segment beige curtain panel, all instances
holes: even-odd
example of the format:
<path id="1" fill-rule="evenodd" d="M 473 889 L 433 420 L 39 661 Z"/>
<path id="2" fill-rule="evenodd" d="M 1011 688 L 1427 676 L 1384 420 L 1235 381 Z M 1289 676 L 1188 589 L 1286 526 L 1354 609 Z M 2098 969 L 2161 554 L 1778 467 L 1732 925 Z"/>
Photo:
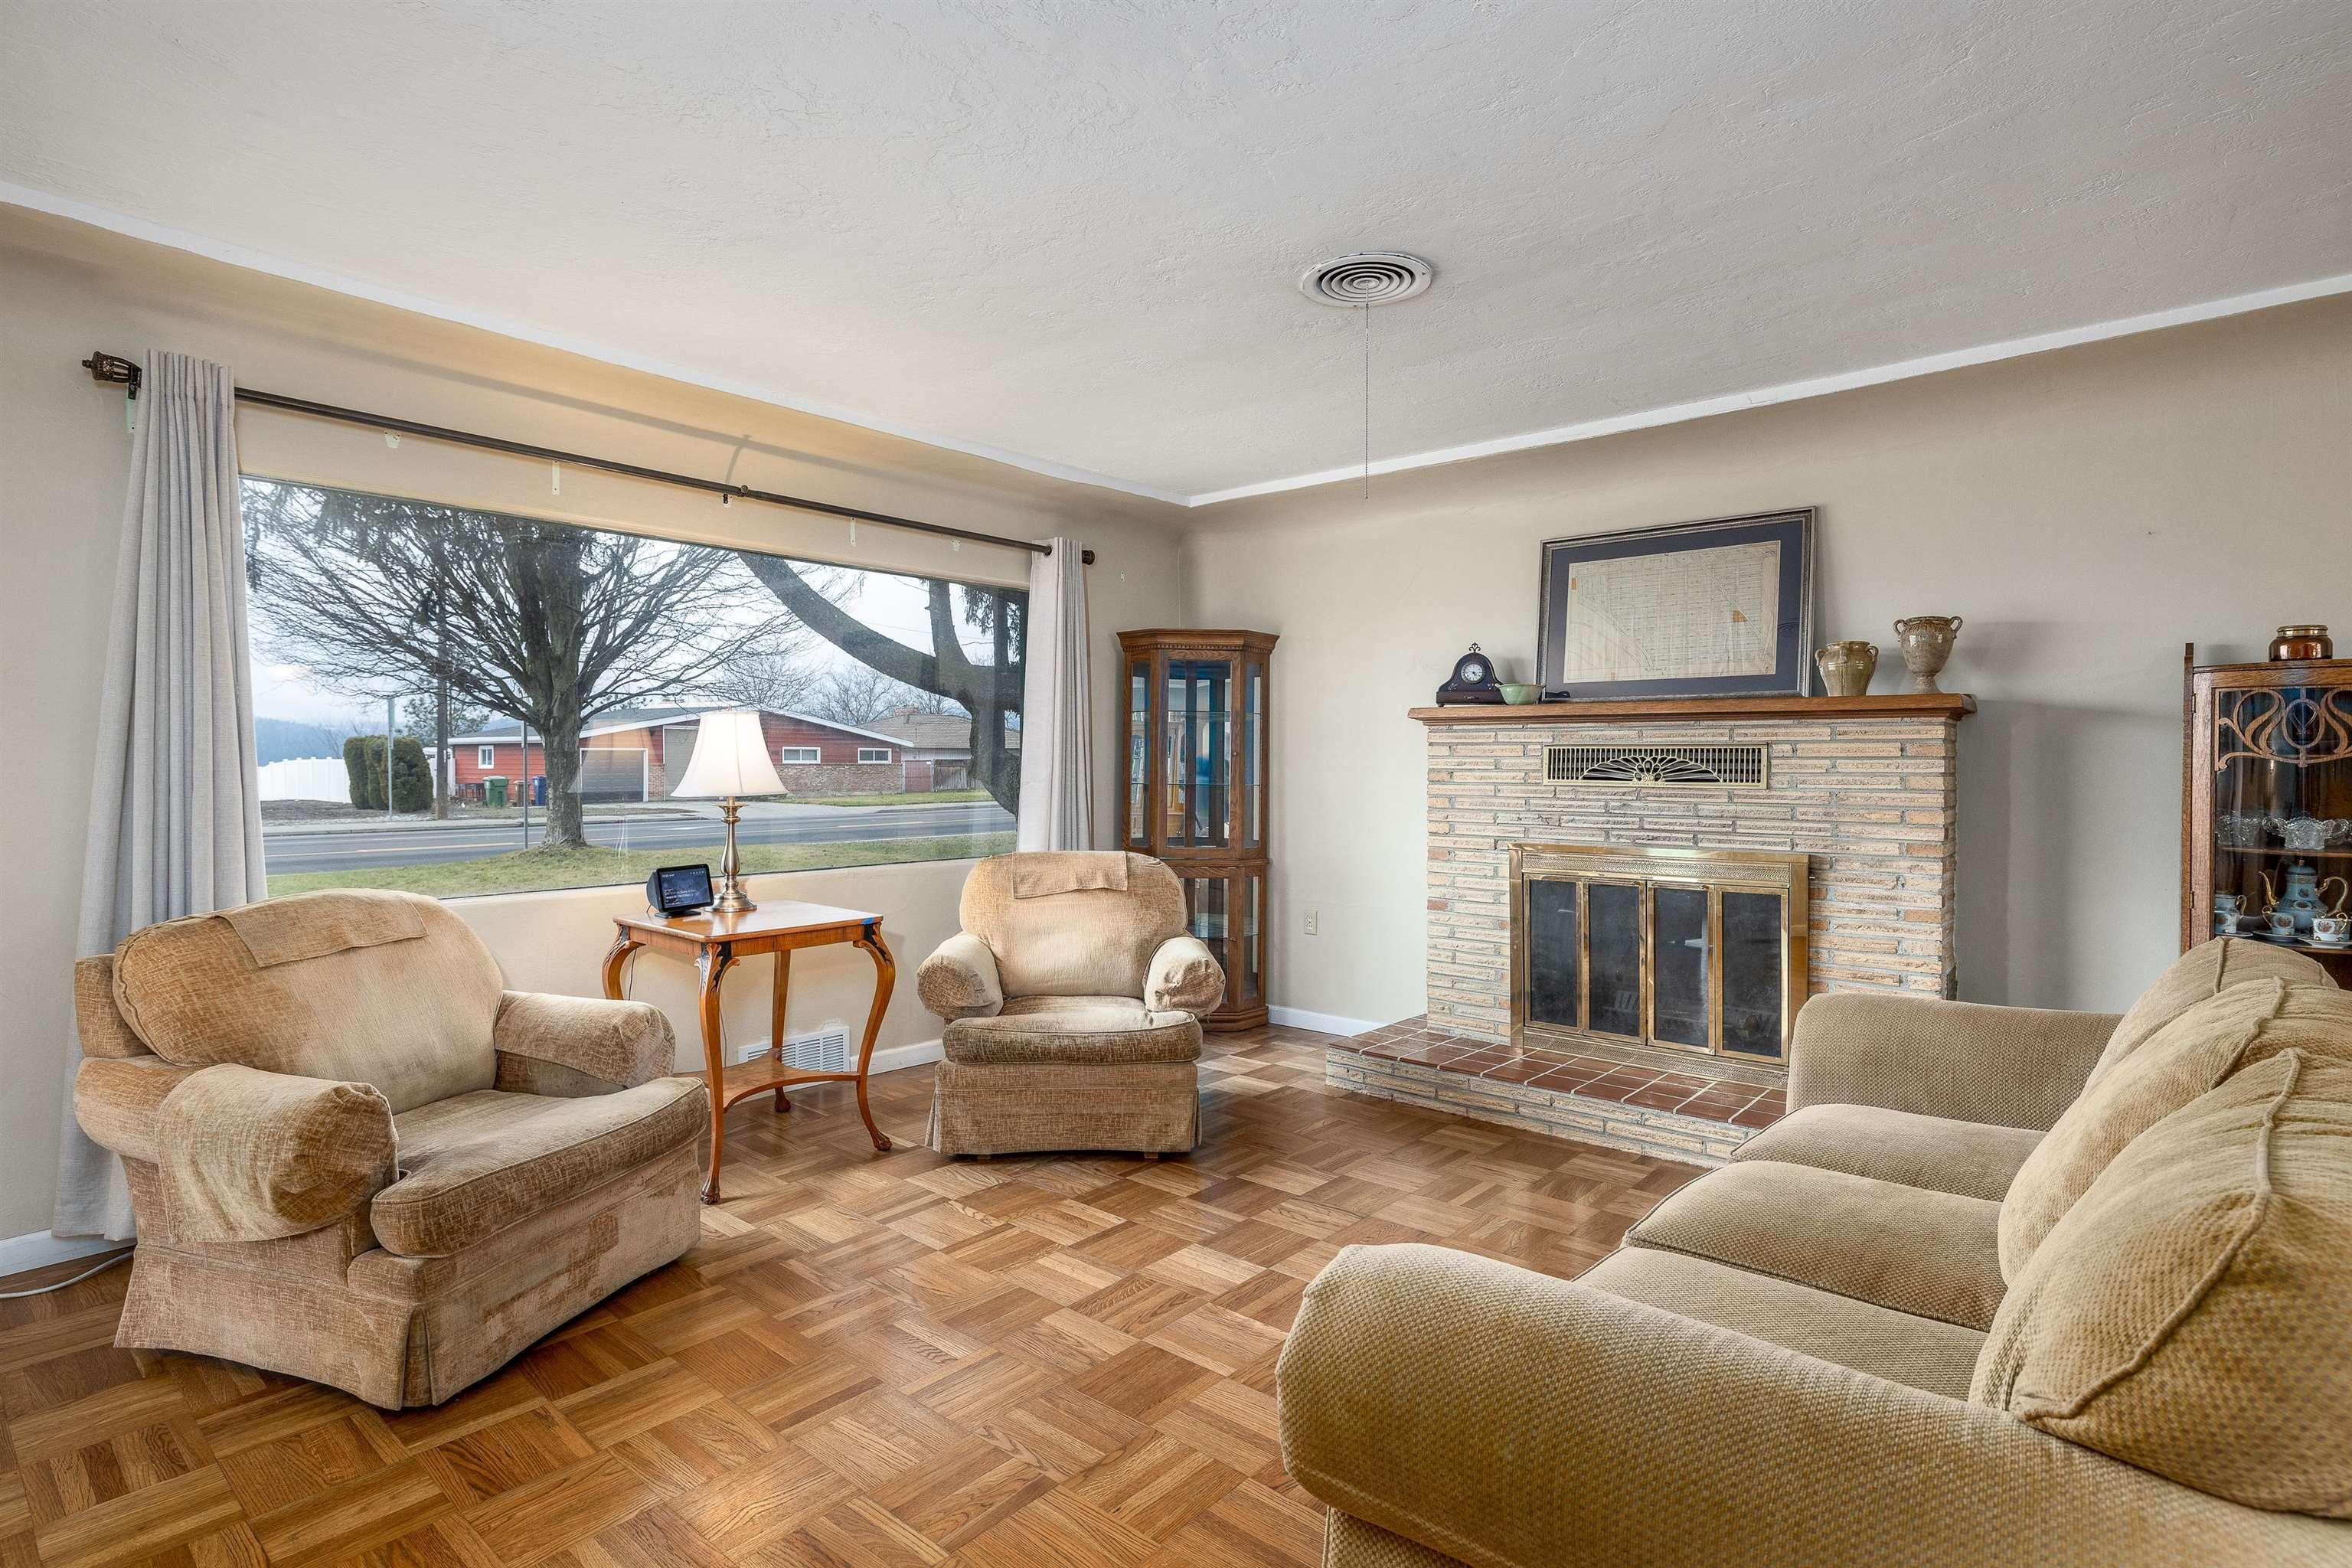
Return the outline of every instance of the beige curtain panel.
<path id="1" fill-rule="evenodd" d="M 1093 847 L 1091 786 L 1093 769 L 1087 614 L 1082 546 L 1070 539 L 1055 538 L 1051 553 L 1032 557 L 1028 597 L 1017 847 L 1022 850 L 1082 850 Z"/>
<path id="2" fill-rule="evenodd" d="M 231 374 L 226 367 L 173 353 L 150 352 L 140 385 L 101 704 L 79 940 L 81 954 L 110 952 L 129 932 L 159 921 L 247 903 L 266 897 L 247 640 L 247 584 Z M 71 1039 L 54 1227 L 58 1236 L 128 1238 L 134 1230 L 121 1162 L 85 1135 L 73 1116 L 70 1084 L 81 1053 Z"/>

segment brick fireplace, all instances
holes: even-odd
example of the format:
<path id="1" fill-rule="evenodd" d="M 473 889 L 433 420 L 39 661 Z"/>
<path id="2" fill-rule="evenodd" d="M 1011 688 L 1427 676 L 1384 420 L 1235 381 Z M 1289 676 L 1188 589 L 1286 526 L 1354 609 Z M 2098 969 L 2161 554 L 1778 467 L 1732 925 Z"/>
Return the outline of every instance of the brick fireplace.
<path id="1" fill-rule="evenodd" d="M 1958 726 L 1974 701 L 1957 693 L 1858 698 L 1744 698 L 1415 710 L 1428 730 L 1428 1011 L 1332 1050 L 1327 1078 L 1353 1089 L 1665 1157 L 1717 1163 L 1784 1110 L 1784 1061 L 1737 1030 L 1727 1049 L 1718 1003 L 1706 1026 L 1628 1029 L 1625 1008 L 1597 1012 L 1555 995 L 1528 1013 L 1529 915 L 1522 862 L 1553 846 L 1574 849 L 1549 858 L 1600 867 L 1614 908 L 1641 879 L 1626 850 L 1673 850 L 1699 864 L 1747 860 L 1802 869 L 1790 1011 L 1810 993 L 1857 989 L 1953 994 L 1956 763 Z M 1737 945 L 1720 893 L 1693 895 L 1668 874 L 1639 906 L 1659 975 L 1704 988 L 1709 980 L 1690 952 L 1705 954 L 1719 988 L 1726 961 L 1710 950 Z M 1597 993 L 1604 975 L 1574 973 L 1578 986 Z M 1587 887 L 1574 910 L 1601 910 Z M 1641 1005 L 1653 1001 L 1646 967 Z"/>

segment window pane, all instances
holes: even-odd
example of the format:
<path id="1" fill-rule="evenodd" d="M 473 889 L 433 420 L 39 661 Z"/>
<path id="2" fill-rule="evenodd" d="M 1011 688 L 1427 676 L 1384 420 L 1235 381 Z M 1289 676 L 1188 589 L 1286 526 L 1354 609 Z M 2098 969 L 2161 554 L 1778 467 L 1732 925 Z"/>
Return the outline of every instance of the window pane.
<path id="1" fill-rule="evenodd" d="M 1264 763 L 1264 667 L 1254 662 L 1248 666 L 1245 746 L 1246 845 L 1254 848 L 1263 843 L 1264 791 L 1262 783 Z"/>
<path id="2" fill-rule="evenodd" d="M 1243 897 L 1243 926 L 1241 946 L 1241 973 L 1239 993 L 1242 999 L 1252 1002 L 1258 1000 L 1262 993 L 1259 960 L 1260 938 L 1260 911 L 1264 896 L 1264 879 L 1255 877 L 1242 879 Z"/>
<path id="3" fill-rule="evenodd" d="M 1581 1027 L 1579 989 L 1582 963 L 1577 907 L 1577 882 L 1536 878 L 1526 883 L 1528 1016 L 1529 1020 L 1568 1028 Z"/>
<path id="4" fill-rule="evenodd" d="M 1127 815 L 1129 845 L 1140 847 L 1149 843 L 1149 826 L 1146 811 L 1149 762 L 1149 667 L 1147 661 L 1135 660 L 1130 667 Z"/>
<path id="5" fill-rule="evenodd" d="M 1708 933 L 1708 896 L 1705 889 L 1661 885 L 1654 889 L 1654 952 L 1652 1038 L 1664 1043 L 1700 1047 L 1709 1047 Z"/>
<path id="6" fill-rule="evenodd" d="M 1190 682 L 1181 663 L 1171 663 L 1168 672 L 1165 693 L 1163 775 L 1163 836 L 1166 842 L 1179 846 L 1192 843 L 1188 830 L 1187 785 L 1191 776 Z"/>
<path id="7" fill-rule="evenodd" d="M 1221 662 L 1204 661 L 1194 664 L 1192 705 L 1194 774 L 1192 843 L 1222 847 L 1228 843 L 1230 773 L 1228 754 L 1230 718 L 1226 710 L 1230 668 Z"/>
<path id="8" fill-rule="evenodd" d="M 1782 899 L 1779 894 L 1726 890 L 1722 895 L 1723 943 L 1723 1049 L 1727 1052 L 1774 1058 L 1782 1057 L 1783 969 Z"/>
<path id="9" fill-rule="evenodd" d="M 684 793 L 705 714 L 750 709 L 784 787 L 782 800 L 745 802 L 738 837 L 748 873 L 1001 853 L 1011 848 L 1017 798 L 1025 592 L 880 573 L 384 497 L 249 479 L 244 484 L 266 859 L 273 895 L 327 887 L 387 887 L 445 896 L 642 881 L 658 865 L 718 861 L 723 838 L 719 803 Z M 945 624 L 976 679 L 940 675 L 931 627 Z M 903 802 L 911 809 L 885 814 L 814 809 Z M 855 623 L 836 642 L 817 627 L 838 627 L 831 607 Z"/>
<path id="10" fill-rule="evenodd" d="M 1589 884 L 1588 899 L 1590 963 L 1589 1029 L 1595 1032 L 1639 1038 L 1642 1021 L 1642 889 L 1636 885 L 1596 882 Z"/>
<path id="11" fill-rule="evenodd" d="M 1221 963 L 1226 962 L 1223 945 L 1227 929 L 1227 909 L 1228 881 L 1223 878 L 1190 878 L 1184 879 L 1191 912 L 1189 926 L 1191 934 L 1211 945 Z"/>

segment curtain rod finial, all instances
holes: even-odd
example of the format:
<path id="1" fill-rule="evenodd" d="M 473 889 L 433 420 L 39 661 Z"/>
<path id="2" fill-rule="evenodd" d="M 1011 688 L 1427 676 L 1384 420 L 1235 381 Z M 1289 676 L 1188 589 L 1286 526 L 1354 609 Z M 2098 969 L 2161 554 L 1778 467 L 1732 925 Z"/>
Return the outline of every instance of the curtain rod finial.
<path id="1" fill-rule="evenodd" d="M 81 366 L 89 371 L 93 380 L 103 384 L 120 384 L 127 386 L 130 396 L 134 398 L 138 395 L 143 374 L 141 367 L 131 360 L 95 350 L 89 357 L 80 362 Z"/>

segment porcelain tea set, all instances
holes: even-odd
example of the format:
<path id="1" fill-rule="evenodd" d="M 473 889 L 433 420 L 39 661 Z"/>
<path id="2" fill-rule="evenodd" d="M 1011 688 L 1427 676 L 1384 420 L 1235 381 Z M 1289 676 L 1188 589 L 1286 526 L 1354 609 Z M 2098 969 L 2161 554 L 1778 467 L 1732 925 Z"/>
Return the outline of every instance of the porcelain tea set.
<path id="1" fill-rule="evenodd" d="M 2255 936 L 2287 943 L 2305 942 L 2318 947 L 2352 947 L 2352 915 L 2347 914 L 2347 899 L 2352 899 L 2352 883 L 2341 875 L 2321 879 L 2315 866 L 2295 863 L 2287 869 L 2284 892 L 2276 888 L 2267 871 L 2257 873 L 2263 892 L 2260 908 L 2249 906 L 2245 896 L 2231 891 L 2214 894 L 2214 930 L 2218 936 Z M 2332 904 L 2326 898 L 2330 888 L 2339 889 Z"/>

